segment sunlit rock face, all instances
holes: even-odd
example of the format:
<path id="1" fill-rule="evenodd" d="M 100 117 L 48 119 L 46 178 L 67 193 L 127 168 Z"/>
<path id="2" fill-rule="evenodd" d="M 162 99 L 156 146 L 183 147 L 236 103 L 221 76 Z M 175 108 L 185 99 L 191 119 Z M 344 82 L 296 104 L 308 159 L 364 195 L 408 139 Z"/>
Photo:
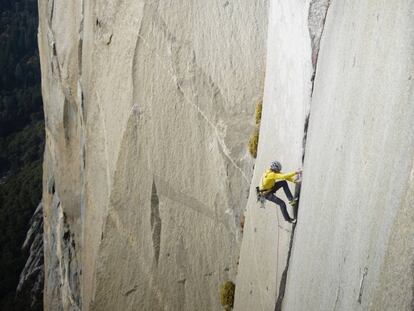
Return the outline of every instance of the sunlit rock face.
<path id="1" fill-rule="evenodd" d="M 412 1 L 387 2 L 331 1 L 326 20 L 319 53 L 307 140 L 300 211 L 287 282 L 284 310 L 412 310 L 414 306 L 413 294 L 414 276 L 414 208 L 414 127 L 413 82 L 414 14 Z"/>
<path id="2" fill-rule="evenodd" d="M 273 1 L 269 10 L 268 49 L 263 112 L 259 148 L 247 210 L 236 289 L 236 310 L 413 310 L 414 214 L 414 141 L 413 68 L 414 31 L 412 1 L 389 2 L 333 1 Z M 293 228 L 282 220 L 280 212 L 272 211 L 274 205 L 267 201 L 265 209 L 260 209 L 254 199 L 254 186 L 258 184 L 261 174 L 273 157 L 280 158 L 289 171 L 300 165 L 299 129 L 303 130 L 305 139 L 303 176 L 297 226 Z M 302 125 L 297 121 L 304 117 L 303 110 L 309 111 L 309 120 Z M 308 94 L 308 101 L 299 100 Z M 312 75 L 309 68 L 316 70 Z"/>
<path id="3" fill-rule="evenodd" d="M 41 60 L 47 137 L 44 165 L 45 275 L 45 309 L 52 310 L 220 310 L 218 291 L 222 282 L 235 279 L 240 246 L 239 216 L 245 206 L 253 162 L 246 153 L 246 144 L 254 123 L 253 112 L 255 102 L 261 100 L 263 92 L 268 1 L 243 2 L 223 1 L 82 1 L 69 2 L 40 0 L 39 48 Z"/>
<path id="4" fill-rule="evenodd" d="M 220 310 L 219 288 L 227 279 L 236 282 L 234 310 L 409 310 L 413 308 L 414 215 L 413 164 L 414 141 L 413 68 L 413 12 L 411 1 L 381 2 L 312 0 L 272 1 L 82 1 L 40 0 L 39 40 L 47 140 L 45 153 L 43 186 L 45 277 L 44 299 L 47 310 Z M 266 201 L 264 210 L 256 201 L 255 188 L 263 172 L 275 158 L 282 162 L 284 172 L 304 168 L 297 227 L 284 221 L 274 204 Z M 253 105 L 262 99 L 263 105 L 257 158 L 254 163 L 246 152 L 246 143 L 254 126 Z M 239 223 L 243 214 L 243 237 Z"/>
<path id="5" fill-rule="evenodd" d="M 267 200 L 262 209 L 256 199 L 255 188 L 259 183 L 264 171 L 269 168 L 271 161 L 281 160 L 283 172 L 291 172 L 301 168 L 305 150 L 307 124 L 309 116 L 314 72 L 316 65 L 320 39 L 328 6 L 327 1 L 286 1 L 280 0 L 271 2 L 269 12 L 266 71 L 263 108 L 258 153 L 245 215 L 245 228 L 240 257 L 240 264 L 237 276 L 235 310 L 275 310 L 280 310 L 284 298 L 289 256 L 294 231 L 294 227 L 283 218 L 279 207 Z M 281 189 L 276 195 L 288 201 Z M 293 194 L 296 186 L 290 183 L 290 188 Z M 288 205 L 288 211 L 293 218 L 293 210 Z"/>

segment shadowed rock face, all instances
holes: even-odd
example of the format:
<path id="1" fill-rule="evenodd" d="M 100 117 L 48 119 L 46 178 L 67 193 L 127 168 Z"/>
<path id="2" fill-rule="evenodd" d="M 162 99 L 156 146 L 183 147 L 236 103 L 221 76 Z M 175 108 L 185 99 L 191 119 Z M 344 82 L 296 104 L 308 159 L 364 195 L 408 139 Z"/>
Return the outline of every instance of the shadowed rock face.
<path id="1" fill-rule="evenodd" d="M 43 236 L 43 204 L 40 203 L 34 213 L 30 221 L 30 227 L 26 235 L 26 238 L 21 249 L 29 251 L 29 255 L 25 265 L 20 275 L 19 282 L 16 290 L 16 294 L 19 295 L 26 292 L 30 292 L 30 295 L 26 296 L 31 298 L 31 307 L 36 307 L 39 303 L 39 297 L 42 297 L 44 282 L 44 259 Z"/>
<path id="2" fill-rule="evenodd" d="M 47 140 L 44 167 L 45 263 L 45 308 L 49 310 L 159 310 L 201 310 L 207 306 L 213 310 L 219 310 L 218 290 L 222 282 L 235 279 L 240 241 L 238 224 L 240 213 L 245 205 L 252 164 L 246 153 L 245 146 L 254 123 L 253 114 L 255 102 L 261 99 L 263 91 L 266 29 L 267 25 L 267 0 L 248 3 L 228 1 L 183 1 L 172 3 L 164 1 L 97 1 L 69 2 L 53 0 L 40 2 L 39 48 L 41 59 Z"/>

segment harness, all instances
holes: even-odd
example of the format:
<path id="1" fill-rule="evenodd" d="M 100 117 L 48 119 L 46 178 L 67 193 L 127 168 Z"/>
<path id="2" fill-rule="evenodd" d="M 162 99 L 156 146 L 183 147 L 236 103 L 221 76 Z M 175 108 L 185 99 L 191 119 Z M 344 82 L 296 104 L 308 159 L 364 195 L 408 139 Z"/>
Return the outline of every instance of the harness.
<path id="1" fill-rule="evenodd" d="M 270 190 L 260 190 L 259 187 L 256 187 L 257 202 L 261 201 L 259 202 L 263 203 L 265 201 L 265 197 L 267 193 L 268 194 Z"/>

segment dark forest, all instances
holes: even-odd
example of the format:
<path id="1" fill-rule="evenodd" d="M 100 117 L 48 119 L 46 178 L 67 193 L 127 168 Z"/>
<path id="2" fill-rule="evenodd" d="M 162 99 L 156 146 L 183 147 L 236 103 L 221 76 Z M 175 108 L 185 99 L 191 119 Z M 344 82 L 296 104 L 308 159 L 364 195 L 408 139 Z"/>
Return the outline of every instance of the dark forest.
<path id="1" fill-rule="evenodd" d="M 23 291 L 20 295 L 15 295 L 20 273 L 24 266 L 28 254 L 21 249 L 31 217 L 41 199 L 42 183 L 42 161 L 44 145 L 44 126 L 41 93 L 39 60 L 37 42 L 38 13 L 36 1 L 24 0 L 17 1 L 1 0 L 0 5 L 0 156 L 0 289 L 0 310 L 42 310 L 42 298 L 40 297 L 35 305 L 31 305 L 30 293 Z"/>

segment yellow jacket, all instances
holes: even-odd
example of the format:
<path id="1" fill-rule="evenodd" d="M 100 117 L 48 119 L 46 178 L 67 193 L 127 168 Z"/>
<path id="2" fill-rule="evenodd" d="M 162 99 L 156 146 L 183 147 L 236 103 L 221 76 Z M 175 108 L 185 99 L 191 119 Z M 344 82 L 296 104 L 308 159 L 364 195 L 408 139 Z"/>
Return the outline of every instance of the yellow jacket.
<path id="1" fill-rule="evenodd" d="M 269 169 L 264 172 L 264 173 L 262 177 L 261 182 L 259 186 L 259 190 L 262 191 L 268 191 L 272 189 L 275 184 L 278 180 L 286 180 L 291 182 L 295 182 L 294 178 L 296 174 L 296 172 L 287 173 L 285 174 L 280 172 L 278 173 Z"/>

